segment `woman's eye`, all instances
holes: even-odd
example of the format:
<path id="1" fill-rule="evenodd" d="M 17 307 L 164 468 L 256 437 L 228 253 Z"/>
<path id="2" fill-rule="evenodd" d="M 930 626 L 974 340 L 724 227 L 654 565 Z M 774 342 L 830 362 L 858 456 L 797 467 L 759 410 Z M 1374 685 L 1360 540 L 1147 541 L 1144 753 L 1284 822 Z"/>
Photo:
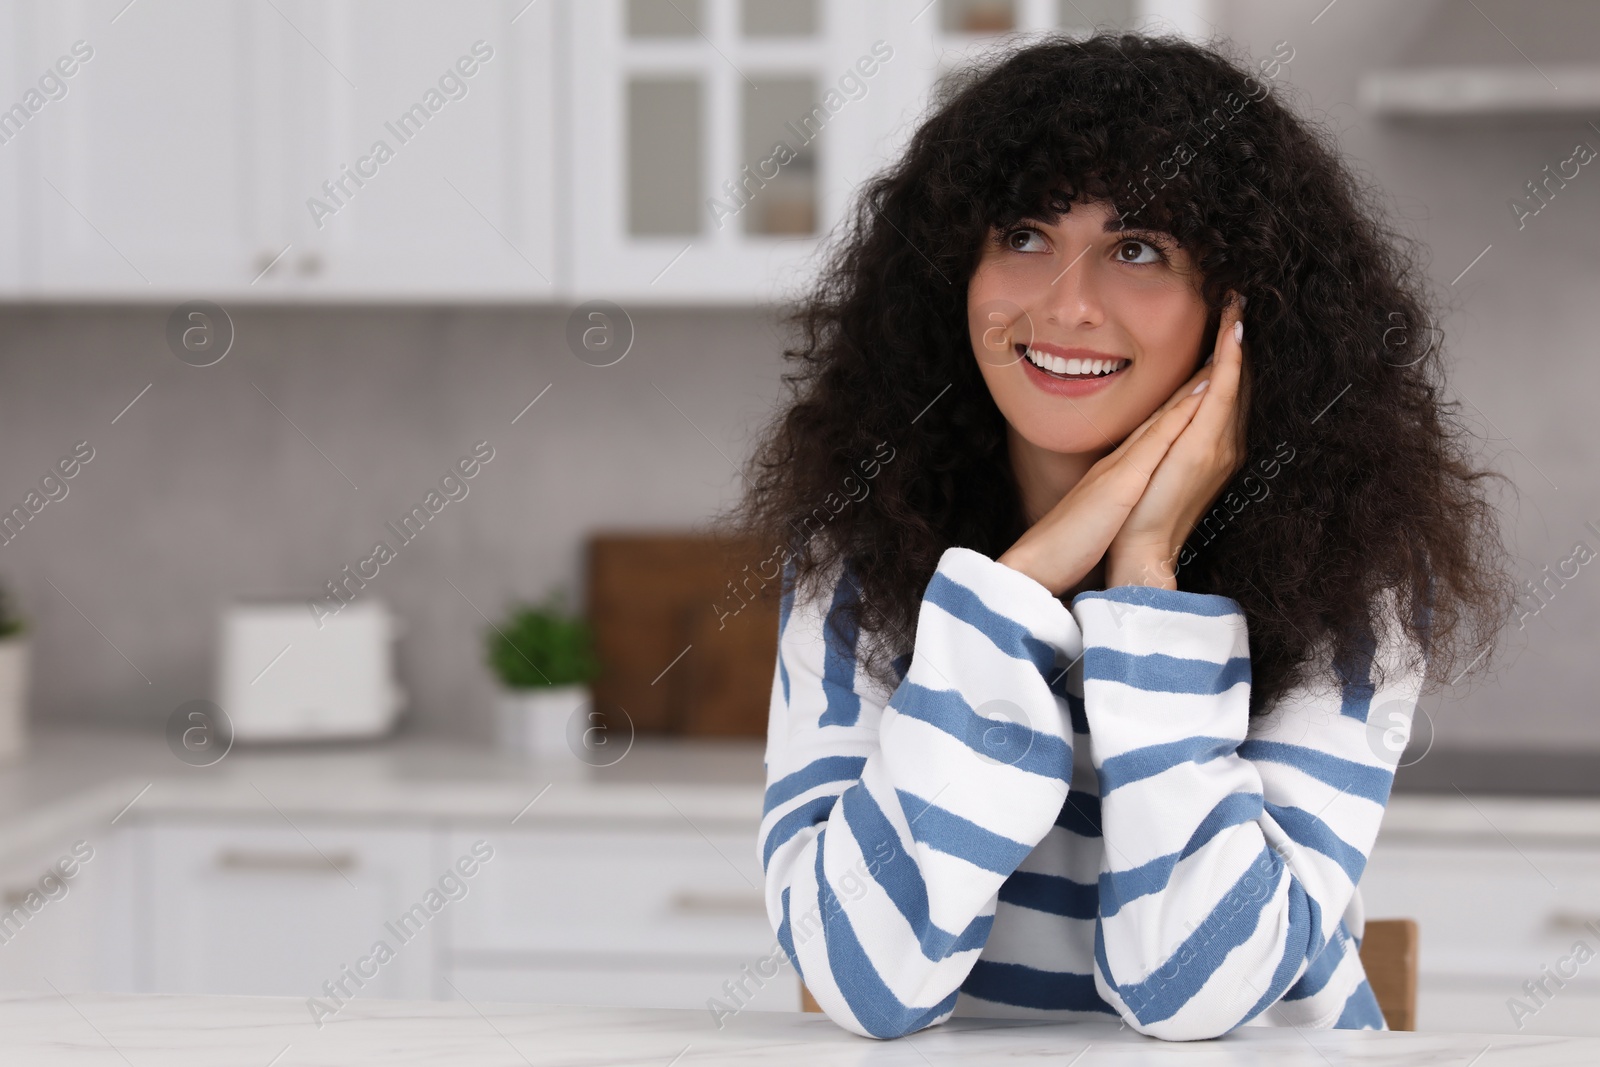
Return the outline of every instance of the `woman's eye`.
<path id="1" fill-rule="evenodd" d="M 1164 261 L 1165 256 L 1157 246 L 1150 242 L 1139 239 L 1128 239 L 1118 244 L 1118 261 L 1133 264 L 1157 263 Z M 1151 254 L 1146 258 L 1129 258 L 1123 254 L 1131 247 L 1141 247 L 1147 250 Z"/>
<path id="2" fill-rule="evenodd" d="M 1030 249 L 1019 245 L 1019 238 L 1025 241 L 1030 238 L 1037 238 L 1042 241 L 1042 235 L 1036 230 L 1030 227 L 1020 227 L 1007 232 L 1004 239 L 1005 246 L 1011 251 L 1029 251 Z"/>

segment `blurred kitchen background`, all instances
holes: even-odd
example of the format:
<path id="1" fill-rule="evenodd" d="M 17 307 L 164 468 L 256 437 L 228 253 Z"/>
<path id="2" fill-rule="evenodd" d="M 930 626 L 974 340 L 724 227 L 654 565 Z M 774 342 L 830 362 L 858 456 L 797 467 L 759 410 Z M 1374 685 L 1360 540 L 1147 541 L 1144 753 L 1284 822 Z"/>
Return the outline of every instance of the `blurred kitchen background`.
<path id="1" fill-rule="evenodd" d="M 0 7 L 0 506 L 0 582 L 23 629 L 0 642 L 0 694 L 20 696 L 26 721 L 0 774 L 0 983 L 9 988 L 271 993 L 307 997 L 311 1019 L 351 997 L 410 996 L 793 1010 L 799 986 L 790 969 L 751 981 L 773 949 L 754 842 L 777 607 L 753 573 L 774 547 L 713 543 L 707 524 L 740 493 L 739 467 L 781 395 L 782 308 L 803 289 L 855 186 L 898 153 L 942 74 L 1015 32 L 1121 26 L 1228 38 L 1275 91 L 1327 128 L 1429 257 L 1463 418 L 1516 489 L 1498 498 L 1528 596 L 1491 677 L 1426 697 L 1364 889 L 1370 915 L 1416 917 L 1421 928 L 1420 1028 L 1600 1033 L 1600 964 L 1535 997 L 1524 989 L 1582 942 L 1600 950 L 1600 718 L 1595 707 L 1600 535 L 1592 408 L 1600 383 L 1590 317 L 1600 280 L 1600 4 L 1570 0 L 459 0 L 4 0 Z M 490 634 L 509 629 L 559 675 L 546 687 L 492 662 Z M 414 930 L 385 927 L 420 901 Z M 588 627 L 598 659 L 571 654 Z M 360 964 L 386 938 L 395 959 Z"/>

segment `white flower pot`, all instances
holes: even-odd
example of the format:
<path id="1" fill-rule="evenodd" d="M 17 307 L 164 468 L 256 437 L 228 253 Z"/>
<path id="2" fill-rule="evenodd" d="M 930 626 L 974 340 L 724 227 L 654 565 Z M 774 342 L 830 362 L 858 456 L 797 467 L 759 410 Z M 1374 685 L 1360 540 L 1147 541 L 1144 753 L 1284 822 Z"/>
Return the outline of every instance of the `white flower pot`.
<path id="1" fill-rule="evenodd" d="M 582 684 L 521 689 L 500 689 L 496 699 L 497 743 L 501 748 L 552 766 L 587 771 L 589 766 L 581 757 L 581 709 L 591 702 L 589 686 Z"/>
<path id="2" fill-rule="evenodd" d="M 18 758 L 26 747 L 29 650 L 29 642 L 25 637 L 0 638 L 0 760 Z"/>

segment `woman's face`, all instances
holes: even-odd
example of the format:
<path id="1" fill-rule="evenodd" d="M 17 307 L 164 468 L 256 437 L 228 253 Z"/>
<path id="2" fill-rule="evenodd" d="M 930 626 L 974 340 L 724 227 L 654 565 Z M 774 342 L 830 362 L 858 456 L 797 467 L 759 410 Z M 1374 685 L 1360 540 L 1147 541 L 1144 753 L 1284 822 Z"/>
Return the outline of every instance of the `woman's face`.
<path id="1" fill-rule="evenodd" d="M 1120 228 L 1118 216 L 1106 201 L 1079 201 L 1052 226 L 1024 218 L 1006 234 L 992 231 L 968 289 L 968 319 L 972 346 L 991 394 L 1014 432 L 1039 449 L 1060 453 L 1109 453 L 1196 371 L 1215 340 L 1205 335 L 1208 315 L 1191 257 L 1165 232 Z M 1119 369 L 1100 380 L 1089 379 L 1090 359 L 1106 360 Z M 1034 367 L 1025 350 L 1047 365 L 1070 359 L 1065 377 Z"/>

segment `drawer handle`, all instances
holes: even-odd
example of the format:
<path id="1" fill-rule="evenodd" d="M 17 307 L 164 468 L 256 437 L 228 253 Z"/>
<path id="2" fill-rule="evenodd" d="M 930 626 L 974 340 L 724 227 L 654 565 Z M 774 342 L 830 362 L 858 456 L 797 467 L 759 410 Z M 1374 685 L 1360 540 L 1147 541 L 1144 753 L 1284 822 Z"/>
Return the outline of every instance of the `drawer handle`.
<path id="1" fill-rule="evenodd" d="M 1548 926 L 1557 932 L 1566 933 L 1591 932 L 1600 927 L 1600 915 L 1585 915 L 1569 911 L 1556 911 L 1549 916 Z"/>
<path id="2" fill-rule="evenodd" d="M 352 852 L 346 851 L 325 855 L 314 852 L 270 852 L 226 849 L 219 852 L 215 863 L 219 869 L 237 871 L 258 871 L 343 874 L 357 868 L 357 859 Z"/>
<path id="3" fill-rule="evenodd" d="M 766 915 L 765 901 L 760 895 L 747 893 L 731 894 L 717 894 L 688 891 L 681 891 L 672 896 L 670 907 L 673 912 L 683 914 L 711 914 Z"/>

